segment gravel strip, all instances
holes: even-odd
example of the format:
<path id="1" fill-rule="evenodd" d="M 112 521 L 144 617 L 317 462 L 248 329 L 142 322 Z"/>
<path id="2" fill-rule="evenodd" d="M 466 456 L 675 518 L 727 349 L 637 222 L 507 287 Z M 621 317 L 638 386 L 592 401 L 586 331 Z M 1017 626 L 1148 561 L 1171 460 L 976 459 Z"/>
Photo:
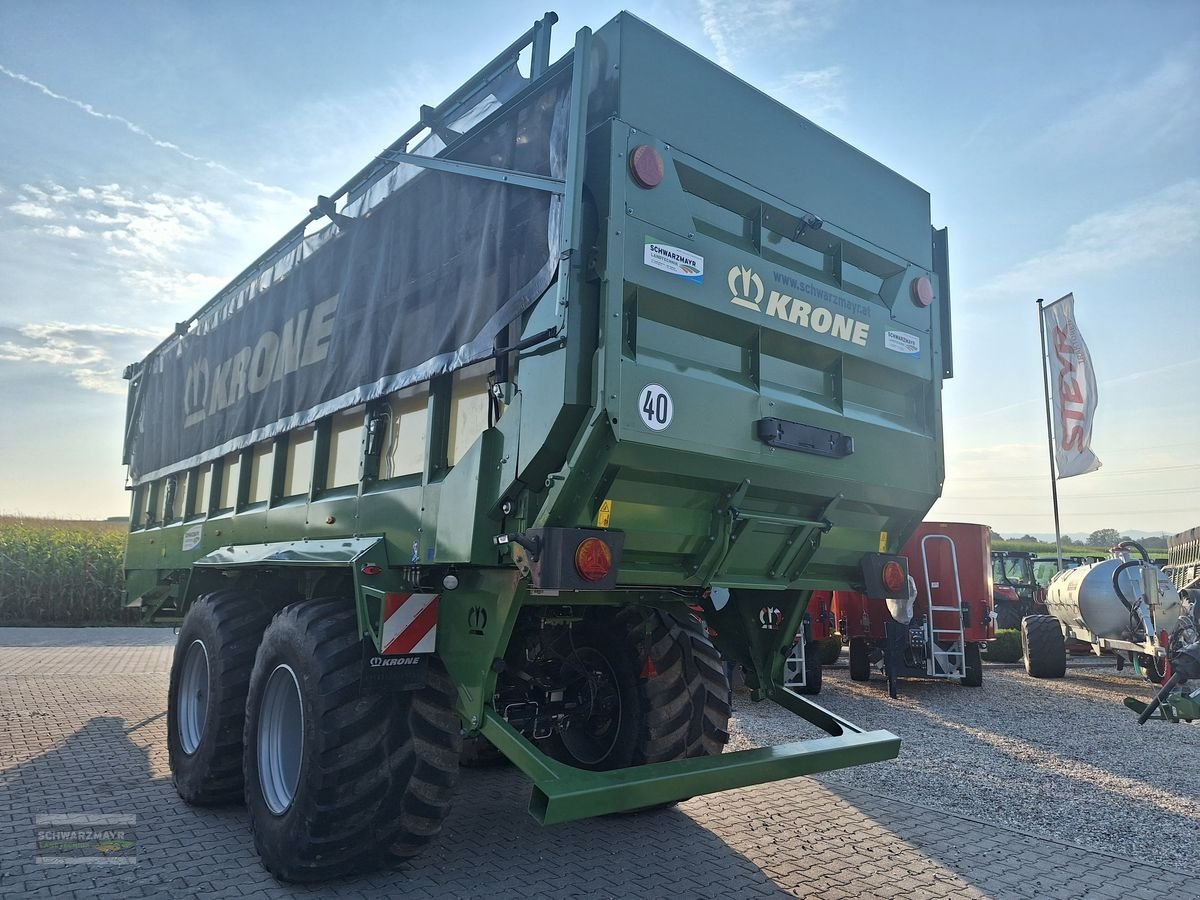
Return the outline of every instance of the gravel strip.
<path id="1" fill-rule="evenodd" d="M 1034 680 L 1019 666 L 985 664 L 983 688 L 964 688 L 953 683 L 901 680 L 898 700 L 889 700 L 882 676 L 876 673 L 867 684 L 851 682 L 844 663 L 825 669 L 820 704 L 863 728 L 888 730 L 902 737 L 899 759 L 817 775 L 817 779 L 833 788 L 846 785 L 980 820 L 995 822 L 1114 854 L 1142 859 L 1178 869 L 1195 870 L 1200 848 L 1200 723 L 1172 725 L 1153 721 L 1141 727 L 1122 701 L 1127 695 L 1150 699 L 1152 687 L 1128 671 L 1118 673 L 1108 660 L 1072 660 L 1064 680 Z M 735 696 L 730 750 L 782 743 L 813 736 L 815 729 L 771 702 L 752 703 L 743 691 Z"/>

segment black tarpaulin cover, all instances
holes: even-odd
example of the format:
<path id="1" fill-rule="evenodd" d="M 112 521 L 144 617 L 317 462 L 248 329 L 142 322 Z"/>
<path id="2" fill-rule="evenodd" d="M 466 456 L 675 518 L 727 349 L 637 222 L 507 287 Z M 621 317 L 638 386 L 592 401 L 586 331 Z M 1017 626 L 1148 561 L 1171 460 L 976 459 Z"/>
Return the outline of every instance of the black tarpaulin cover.
<path id="1" fill-rule="evenodd" d="M 227 454 L 344 409 L 490 356 L 498 333 L 550 287 L 556 272 L 560 207 L 558 194 L 402 164 L 360 192 L 339 212 L 345 219 L 302 237 L 247 282 L 226 290 L 188 331 L 150 356 L 132 380 L 126 448 L 131 478 L 138 483 Z M 562 179 L 564 175 L 570 81 L 560 78 L 478 130 L 449 156 L 454 159 Z M 463 129 L 500 104 L 493 98 L 449 127 Z M 431 155 L 443 146 L 433 136 L 418 152 Z"/>

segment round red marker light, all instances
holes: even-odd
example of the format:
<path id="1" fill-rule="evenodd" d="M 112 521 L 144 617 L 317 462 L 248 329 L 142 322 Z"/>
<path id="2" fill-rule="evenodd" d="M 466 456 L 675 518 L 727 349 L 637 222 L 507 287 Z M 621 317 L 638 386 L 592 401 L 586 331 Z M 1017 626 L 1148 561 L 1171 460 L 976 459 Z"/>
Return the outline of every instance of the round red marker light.
<path id="1" fill-rule="evenodd" d="M 894 598 L 901 598 L 907 596 L 907 586 L 903 567 L 895 560 L 885 563 L 882 570 L 882 580 L 889 597 Z"/>
<path id="2" fill-rule="evenodd" d="M 931 281 L 927 276 L 921 276 L 912 283 L 911 290 L 912 299 L 915 304 L 921 307 L 928 307 L 933 301 L 934 297 L 934 293 Z"/>
<path id="3" fill-rule="evenodd" d="M 629 155 L 629 166 L 632 177 L 639 186 L 646 189 L 652 189 L 660 184 L 664 176 L 664 164 L 660 154 L 653 146 L 643 144 L 636 147 Z"/>
<path id="4" fill-rule="evenodd" d="M 612 567 L 612 552 L 605 542 L 596 538 L 587 538 L 579 544 L 575 556 L 575 566 L 580 576 L 585 580 L 591 582 L 598 582 L 607 577 Z"/>

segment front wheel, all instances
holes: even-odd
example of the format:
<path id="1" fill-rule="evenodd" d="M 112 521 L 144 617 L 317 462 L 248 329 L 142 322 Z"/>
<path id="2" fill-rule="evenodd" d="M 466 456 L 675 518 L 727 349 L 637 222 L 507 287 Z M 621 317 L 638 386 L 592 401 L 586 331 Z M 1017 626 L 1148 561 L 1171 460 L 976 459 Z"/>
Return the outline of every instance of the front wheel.
<path id="1" fill-rule="evenodd" d="M 457 780 L 462 737 L 453 684 L 438 659 L 427 657 L 425 687 L 397 693 L 368 693 L 360 688 L 361 647 L 354 604 L 336 597 L 293 604 L 279 613 L 264 634 L 251 677 L 244 736 L 245 795 L 257 849 L 266 868 L 281 881 L 320 881 L 415 855 L 440 832 Z"/>
<path id="2" fill-rule="evenodd" d="M 1021 637 L 1024 666 L 1028 675 L 1035 678 L 1063 678 L 1066 671 L 1066 653 L 1064 636 L 1059 622 L 1056 617 L 1045 615 L 1025 616 L 1021 623 Z"/>
<path id="3" fill-rule="evenodd" d="M 962 686 L 975 687 L 981 686 L 983 678 L 981 652 L 979 644 L 974 642 L 966 642 L 964 657 L 964 676 L 960 682 Z"/>

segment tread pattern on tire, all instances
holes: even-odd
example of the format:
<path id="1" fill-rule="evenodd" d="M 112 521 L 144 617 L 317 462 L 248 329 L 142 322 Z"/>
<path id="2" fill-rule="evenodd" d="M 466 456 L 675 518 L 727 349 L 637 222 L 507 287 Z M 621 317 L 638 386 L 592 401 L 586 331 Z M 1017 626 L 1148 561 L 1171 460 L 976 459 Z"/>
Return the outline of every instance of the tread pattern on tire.
<path id="1" fill-rule="evenodd" d="M 170 675 L 168 699 L 168 755 L 176 790 L 185 802 L 195 805 L 220 805 L 241 803 L 243 796 L 243 731 L 248 690 L 256 651 L 262 635 L 271 620 L 272 611 L 255 592 L 235 588 L 217 591 L 200 597 L 189 609 L 181 628 Z M 184 753 L 178 737 L 177 692 L 186 650 L 195 638 L 204 638 L 209 654 L 209 711 L 200 745 L 191 757 Z"/>
<path id="2" fill-rule="evenodd" d="M 729 739 L 729 686 L 722 658 L 709 639 L 702 624 L 688 614 L 677 615 L 659 610 L 634 607 L 622 611 L 618 618 L 625 626 L 630 640 L 646 635 L 646 650 L 658 674 L 641 682 L 646 705 L 644 729 L 634 764 L 659 762 L 721 753 Z"/>
<path id="3" fill-rule="evenodd" d="M 268 871 L 285 881 L 319 881 L 408 859 L 421 851 L 440 831 L 457 784 L 462 735 L 453 682 L 437 657 L 427 660 L 427 685 L 418 690 L 395 693 L 374 693 L 361 691 L 361 647 L 354 606 L 342 598 L 328 598 L 294 604 L 281 611 L 266 631 L 252 680 L 245 735 L 246 794 L 256 846 Z M 303 768 L 293 805 L 283 816 L 273 817 L 262 799 L 257 774 L 256 726 L 261 688 L 279 661 L 285 660 L 301 674 L 296 661 L 306 659 L 305 706 L 314 713 L 314 728 L 306 730 Z"/>
<path id="4" fill-rule="evenodd" d="M 981 687 L 983 678 L 981 650 L 977 643 L 967 641 L 964 645 L 964 667 L 965 675 L 960 682 L 962 686 L 971 687 Z"/>
<path id="5" fill-rule="evenodd" d="M 1060 678 L 1065 676 L 1066 668 L 1065 643 L 1061 627 L 1057 619 L 1052 616 L 1038 615 L 1025 617 L 1021 623 L 1021 631 L 1024 667 L 1028 675 L 1035 678 Z"/>

